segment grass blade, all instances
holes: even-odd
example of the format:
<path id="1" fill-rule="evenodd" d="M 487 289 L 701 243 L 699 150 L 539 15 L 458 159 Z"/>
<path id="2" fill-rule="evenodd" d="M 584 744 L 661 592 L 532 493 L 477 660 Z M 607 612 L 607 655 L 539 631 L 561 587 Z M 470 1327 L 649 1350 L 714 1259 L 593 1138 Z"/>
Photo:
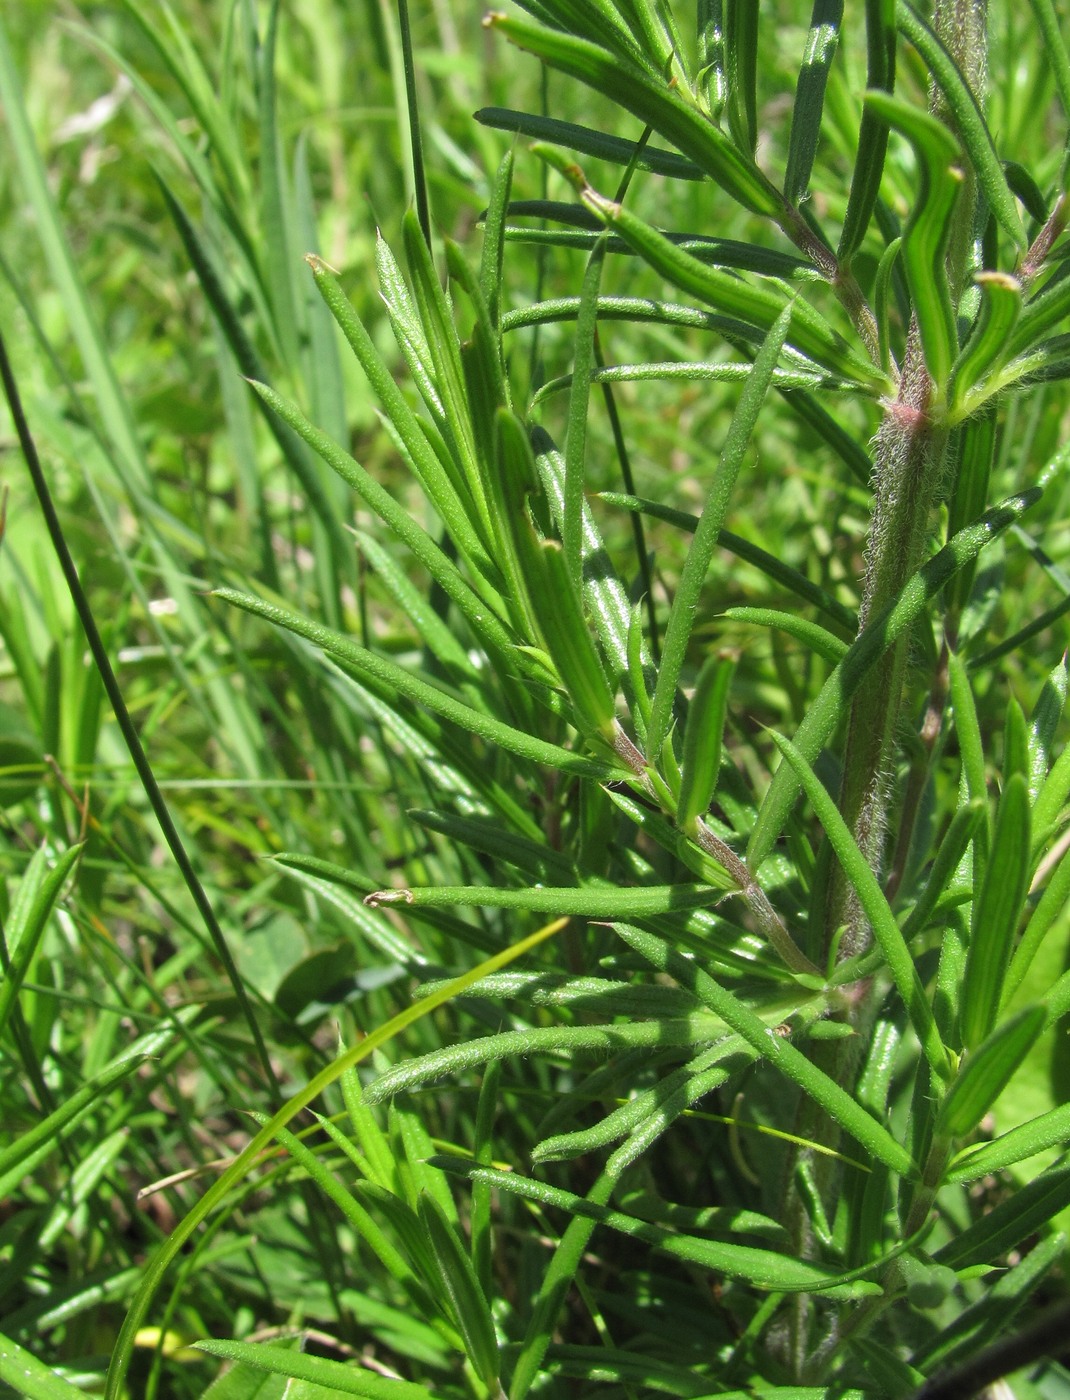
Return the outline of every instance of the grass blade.
<path id="1" fill-rule="evenodd" d="M 169 848 L 197 908 L 236 997 L 249 1030 L 266 1083 L 274 1086 L 275 1076 L 267 1049 L 243 982 L 218 919 L 182 841 L 131 716 L 73 560 L 51 494 L 23 409 L 2 336 L 0 336 L 0 374 L 20 443 L 49 534 L 94 661 L 136 771 Z"/>

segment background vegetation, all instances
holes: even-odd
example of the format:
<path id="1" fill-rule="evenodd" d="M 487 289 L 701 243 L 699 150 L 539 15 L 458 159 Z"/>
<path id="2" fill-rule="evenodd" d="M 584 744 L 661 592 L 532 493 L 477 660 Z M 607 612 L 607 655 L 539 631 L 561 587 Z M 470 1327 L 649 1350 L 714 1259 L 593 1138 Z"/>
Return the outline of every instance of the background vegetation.
<path id="1" fill-rule="evenodd" d="M 1 1045 L 0 1378 L 18 1394 L 61 1400 L 77 1387 L 119 1395 L 844 1395 L 909 1395 L 1013 1335 L 1020 1349 L 991 1364 L 1023 1396 L 1067 1394 L 1057 1354 L 1065 1324 L 1067 904 L 1066 616 L 1070 609 L 1063 208 L 1070 65 L 1053 6 L 992 4 L 982 127 L 942 90 L 950 147 L 925 124 L 934 54 L 923 22 L 901 5 L 894 84 L 902 109 L 861 104 L 866 87 L 889 88 L 894 7 L 873 3 L 839 23 L 836 6 L 727 4 L 724 54 L 712 29 L 719 6 L 531 5 L 567 43 L 537 60 L 447 0 L 413 7 L 414 88 L 407 96 L 404 28 L 391 4 L 129 4 L 11 7 L 0 29 L 0 325 L 52 498 L 101 641 L 91 655 L 10 418 L 3 423 L 5 523 L 0 559 Z M 884 433 L 921 421 L 892 373 L 913 354 L 937 386 L 935 466 L 909 529 L 870 476 Z M 676 90 L 720 113 L 721 144 L 665 103 Z M 878 656 L 855 647 L 859 609 L 901 637 Z M 888 806 L 883 857 L 862 797 L 867 783 Z M 823 277 L 826 230 L 839 247 L 839 301 Z M 577 123 L 587 134 L 523 124 L 501 108 Z M 867 767 L 858 735 L 888 741 Z"/>

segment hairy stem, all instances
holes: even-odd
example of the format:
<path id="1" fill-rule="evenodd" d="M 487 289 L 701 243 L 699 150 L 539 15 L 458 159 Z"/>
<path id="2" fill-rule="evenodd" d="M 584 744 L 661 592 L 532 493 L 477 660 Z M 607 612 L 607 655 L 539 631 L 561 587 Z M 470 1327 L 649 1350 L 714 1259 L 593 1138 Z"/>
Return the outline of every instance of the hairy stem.
<path id="1" fill-rule="evenodd" d="M 864 629 L 922 562 L 933 501 L 943 468 L 949 432 L 930 407 L 944 398 L 945 385 L 934 386 L 924 362 L 918 325 L 914 321 L 909 329 L 902 377 L 897 398 L 888 408 L 876 442 L 874 461 L 874 507 L 863 587 L 860 627 Z M 891 802 L 896 727 L 902 703 L 909 638 L 904 638 L 887 652 L 856 693 L 849 716 L 840 807 L 873 871 L 880 871 Z M 987 0 L 936 0 L 934 24 L 982 105 L 986 65 Z M 947 259 L 949 282 L 956 302 L 965 294 L 978 256 L 975 223 L 977 208 L 976 183 L 968 171 L 960 193 Z M 838 951 L 842 958 L 856 954 L 868 933 L 846 890 L 841 872 L 831 878 L 825 936 L 830 941 L 845 921 L 848 928 Z M 949 119 L 941 94 L 934 88 L 930 104 L 934 115 Z"/>

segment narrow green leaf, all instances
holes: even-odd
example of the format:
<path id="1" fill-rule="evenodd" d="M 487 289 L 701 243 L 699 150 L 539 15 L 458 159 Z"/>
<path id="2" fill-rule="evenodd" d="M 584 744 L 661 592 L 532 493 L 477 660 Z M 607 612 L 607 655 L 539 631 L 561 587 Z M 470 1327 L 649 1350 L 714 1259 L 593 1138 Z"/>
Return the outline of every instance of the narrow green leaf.
<path id="1" fill-rule="evenodd" d="M 613 568 L 609 555 L 589 504 L 585 497 L 581 500 L 583 597 L 586 612 L 592 619 L 606 662 L 611 684 L 617 684 L 629 668 L 628 640 L 631 623 L 631 611 L 626 590 Z M 537 470 L 547 498 L 552 518 L 559 532 L 563 529 L 565 462 L 547 433 L 536 427 L 530 436 Z"/>
<path id="2" fill-rule="evenodd" d="M 743 1278 L 756 1287 L 787 1292 L 818 1292 L 849 1287 L 856 1298 L 876 1294 L 876 1285 L 844 1280 L 844 1275 L 815 1264 L 768 1250 L 680 1234 L 564 1190 L 514 1173 L 474 1165 L 455 1158 L 439 1157 L 434 1160 L 444 1171 L 453 1171 L 472 1180 L 484 1180 L 503 1191 L 592 1220 L 605 1227 L 647 1243 L 667 1255 L 731 1277 Z"/>
<path id="3" fill-rule="evenodd" d="M 595 1228 L 594 1220 L 574 1213 L 552 1256 L 532 1305 L 530 1319 L 514 1369 L 509 1388 L 509 1400 L 524 1400 L 542 1371 L 543 1360 L 555 1329 L 559 1313 L 582 1261 Z M 618 1177 L 606 1170 L 598 1177 L 585 1196 L 588 1202 L 601 1206 L 609 1201 Z"/>
<path id="4" fill-rule="evenodd" d="M 835 1081 L 816 1066 L 787 1039 L 765 1025 L 757 1015 L 690 960 L 671 950 L 662 940 L 633 926 L 615 923 L 616 932 L 659 971 L 667 972 L 699 997 L 701 1001 L 777 1069 L 794 1082 L 873 1156 L 904 1176 L 916 1176 L 917 1169 L 908 1152 L 894 1136 Z"/>
<path id="5" fill-rule="evenodd" d="M 753 160 L 757 145 L 757 68 L 759 5 L 756 0 L 724 0 L 725 36 L 724 43 L 728 126 L 736 145 L 744 155 Z"/>
<path id="6" fill-rule="evenodd" d="M 719 311 L 769 332 L 787 309 L 790 322 L 783 339 L 802 354 L 868 392 L 885 392 L 890 388 L 883 373 L 854 353 L 849 343 L 802 298 L 787 301 L 782 291 L 754 285 L 721 269 L 707 265 L 619 203 L 604 198 L 584 183 L 580 192 L 584 203 L 673 285 Z"/>
<path id="7" fill-rule="evenodd" d="M 430 1083 L 509 1056 L 563 1056 L 573 1062 L 579 1055 L 601 1057 L 614 1052 L 637 1048 L 679 1049 L 685 1051 L 723 1039 L 726 1023 L 704 1010 L 687 1016 L 601 1025 L 553 1025 L 476 1037 L 427 1054 L 410 1058 L 379 1075 L 365 1090 L 366 1101 L 373 1104 Z M 755 1023 L 765 1029 L 763 1023 L 755 1016 Z"/>
<path id="8" fill-rule="evenodd" d="M 718 123 L 726 105 L 727 93 L 723 0 L 698 0 L 697 22 L 699 71 L 698 80 L 713 120 Z"/>
<path id="9" fill-rule="evenodd" d="M 83 846 L 70 847 L 49 869 L 45 847 L 40 847 L 28 865 L 11 908 L 5 932 L 6 949 L 0 982 L 0 1037 L 3 1035 L 23 981 L 26 976 L 50 917 L 69 875 L 80 855 Z"/>
<path id="10" fill-rule="evenodd" d="M 467 1251 L 463 1249 L 452 1226 L 437 1202 L 423 1192 L 418 1201 L 419 1218 L 425 1230 L 437 1265 L 440 1285 L 463 1339 L 466 1353 L 477 1374 L 493 1392 L 499 1385 L 500 1355 L 490 1308 L 480 1286 Z"/>
<path id="11" fill-rule="evenodd" d="M 1023 1308 L 1029 1307 L 1038 1287 L 1053 1268 L 1065 1258 L 1066 1235 L 1054 1230 L 1034 1242 L 1019 1261 L 994 1271 L 991 1283 L 987 1279 L 976 1301 L 958 1313 L 948 1325 L 935 1330 L 933 1335 L 915 1351 L 912 1359 L 929 1375 L 938 1374 L 942 1381 L 948 1373 L 945 1368 L 956 1364 L 970 1366 L 977 1354 L 1013 1325 Z"/>
<path id="12" fill-rule="evenodd" d="M 967 668 L 957 653 L 950 653 L 949 658 L 949 686 L 963 772 L 970 798 L 975 803 L 985 804 L 987 796 L 986 769 L 983 745 L 977 713 Z"/>
<path id="13" fill-rule="evenodd" d="M 967 1051 L 940 1109 L 935 1132 L 961 1138 L 973 1131 L 1022 1063 L 1044 1028 L 1046 1019 L 1045 1009 L 1039 1005 L 1024 1009 L 999 1025 L 977 1049 Z"/>
<path id="14" fill-rule="evenodd" d="M 568 575 L 578 587 L 581 580 L 582 515 L 585 455 L 591 376 L 595 366 L 595 341 L 597 321 L 597 305 L 605 254 L 605 241 L 600 238 L 592 251 L 585 271 L 576 325 L 565 453 L 565 468 L 562 539 Z"/>
<path id="15" fill-rule="evenodd" d="M 294 287 L 295 258 L 291 249 L 287 210 L 291 197 L 290 191 L 286 188 L 278 126 L 275 62 L 280 0 L 270 0 L 264 39 L 257 54 L 257 95 L 258 99 L 260 220 L 265 250 L 264 264 L 265 278 L 276 333 L 286 364 L 300 364 L 300 337 L 303 329 L 298 322 L 298 302 Z"/>
<path id="16" fill-rule="evenodd" d="M 1030 797 L 1035 802 L 1047 778 L 1052 748 L 1070 691 L 1070 657 L 1065 652 L 1047 678 L 1030 717 L 1028 747 Z M 1034 836 L 1039 836 L 1043 829 L 1038 822 L 1034 828 Z"/>
<path id="17" fill-rule="evenodd" d="M 462 469 L 471 505 L 479 522 L 484 540 L 493 539 L 493 526 L 477 464 L 471 417 L 459 338 L 454 323 L 452 306 L 443 288 L 415 213 L 410 209 L 403 218 L 403 241 L 413 286 L 413 295 L 435 371 L 436 387 L 442 402 L 445 432 Z M 408 431 L 406 415 L 396 418 L 385 398 L 384 405 L 400 431 Z"/>
<path id="18" fill-rule="evenodd" d="M 718 534 L 718 547 L 751 564 L 763 574 L 829 616 L 852 634 L 858 631 L 857 615 L 800 572 L 754 543 L 722 528 Z M 599 493 L 599 498 L 610 504 L 668 522 L 692 534 L 697 530 L 699 517 L 642 497 L 607 491 Z"/>
<path id="19" fill-rule="evenodd" d="M 994 1262 L 1034 1233 L 1044 1230 L 1055 1217 L 1070 1205 L 1070 1165 L 1060 1162 L 1045 1171 L 996 1205 L 988 1212 L 934 1253 L 933 1260 L 959 1271 Z"/>
<path id="20" fill-rule="evenodd" d="M 424 593 L 413 584 L 409 576 L 374 537 L 358 530 L 354 532 L 362 553 L 404 616 L 408 618 L 431 653 L 459 680 L 474 678 L 476 672 L 465 650 L 458 641 L 455 633 L 434 609 Z"/>
<path id="21" fill-rule="evenodd" d="M 1036 840 L 1046 839 L 1056 826 L 1070 794 L 1070 744 L 1064 749 L 1044 780 L 1035 800 L 1033 810 L 1033 827 Z"/>
<path id="22" fill-rule="evenodd" d="M 997 418 L 994 404 L 988 403 L 954 431 L 950 440 L 949 463 L 954 473 L 954 485 L 948 512 L 948 534 L 952 534 L 977 517 L 984 509 L 988 500 L 992 468 L 995 458 L 997 431 Z M 946 593 L 948 608 L 961 614 L 968 607 L 976 575 L 976 562 L 971 562 L 956 577 L 949 586 Z M 960 647 L 965 645 L 967 638 L 960 638 Z"/>
<path id="23" fill-rule="evenodd" d="M 149 1058 L 159 1055 L 173 1039 L 178 1029 L 201 1010 L 193 1005 L 175 1013 L 174 1019 L 164 1022 L 159 1029 L 141 1037 L 80 1087 L 55 1110 L 0 1151 L 0 1190 L 6 1198 L 22 1178 L 59 1147 L 63 1134 L 86 1114 L 101 1096 L 131 1074 Z"/>
<path id="24" fill-rule="evenodd" d="M 843 0 L 815 0 L 794 100 L 784 191 L 788 203 L 799 206 L 806 197 L 821 130 L 821 122 L 828 76 L 838 43 L 843 16 Z"/>
<path id="25" fill-rule="evenodd" d="M 548 1137 L 534 1148 L 531 1155 L 534 1163 L 568 1160 L 603 1149 L 619 1139 L 639 1134 L 649 1143 L 651 1124 L 657 1120 L 659 1134 L 665 1132 L 681 1114 L 757 1057 L 739 1036 L 727 1036 L 683 1066 L 661 1077 L 653 1088 L 639 1091 L 592 1127 Z"/>
<path id="26" fill-rule="evenodd" d="M 473 709 L 430 683 L 360 646 L 341 634 L 278 606 L 228 588 L 215 590 L 215 596 L 303 637 L 348 667 L 356 676 L 380 683 L 486 741 L 531 761 L 600 780 L 612 777 L 615 771 L 610 765 L 575 753 L 522 732 L 505 723 Z"/>
<path id="27" fill-rule="evenodd" d="M 745 208 L 757 214 L 777 216 L 781 210 L 780 196 L 767 179 L 695 105 L 639 67 L 631 65 L 586 41 L 492 11 L 487 21 L 513 43 L 617 102 L 664 137 Z"/>
<path id="28" fill-rule="evenodd" d="M 444 410 L 437 388 L 434 362 L 426 335 L 411 293 L 392 251 L 381 234 L 376 234 L 375 261 L 382 301 L 387 310 L 394 336 L 404 356 L 415 385 L 439 426 L 443 426 Z"/>
<path id="29" fill-rule="evenodd" d="M 897 0 L 896 15 L 899 29 L 922 56 L 955 119 L 959 134 L 992 214 L 1017 247 L 1022 250 L 1026 249 L 1027 241 L 1018 211 L 986 122 L 970 87 L 950 54 L 930 27 L 906 0 Z"/>
<path id="30" fill-rule="evenodd" d="M 85 1393 L 81 1388 L 65 1380 L 55 1371 L 13 1340 L 0 1334 L 0 1380 L 10 1387 L 15 1394 L 27 1397 L 27 1400 L 79 1400 Z"/>
<path id="31" fill-rule="evenodd" d="M 957 332 L 945 262 L 952 217 L 963 177 L 955 164 L 960 154 L 956 141 L 944 125 L 916 107 L 882 93 L 868 93 L 866 107 L 909 139 L 917 156 L 920 180 L 918 196 L 902 236 L 901 254 L 928 369 L 938 392 L 946 393 L 950 372 L 958 350 Z"/>
<path id="32" fill-rule="evenodd" d="M 1052 69 L 1065 116 L 1070 119 L 1070 54 L 1053 0 L 1030 0 L 1031 7 L 1042 34 L 1045 56 Z"/>
<path id="33" fill-rule="evenodd" d="M 1010 499 L 959 532 L 913 576 L 883 613 L 871 620 L 827 681 L 794 736 L 793 744 L 807 762 L 812 764 L 846 712 L 847 702 L 874 663 L 912 624 L 930 600 L 960 568 L 1040 498 L 1035 490 Z M 774 776 L 751 835 L 747 858 L 750 869 L 756 873 L 783 829 L 799 789 L 798 779 L 790 765 L 782 763 Z"/>
<path id="34" fill-rule="evenodd" d="M 106 1400 L 121 1400 L 139 1329 L 169 1266 L 198 1227 L 245 1177 L 280 1127 L 285 1127 L 301 1110 L 313 1103 L 326 1088 L 413 1022 L 461 994 L 484 975 L 501 969 L 562 929 L 561 921 L 555 921 L 491 957 L 446 985 L 441 992 L 407 1008 L 380 1025 L 322 1069 L 274 1115 L 179 1223 L 146 1265 L 141 1286 L 128 1311 L 110 1361 L 105 1393 Z"/>
<path id="35" fill-rule="evenodd" d="M 1060 1105 L 986 1143 L 967 1147 L 953 1161 L 946 1175 L 948 1182 L 963 1182 L 977 1180 L 987 1175 L 996 1173 L 1049 1149 L 1070 1141 L 1070 1105 Z"/>
<path id="36" fill-rule="evenodd" d="M 434 1400 L 435 1393 L 423 1385 L 396 1379 L 389 1379 L 352 1365 L 263 1343 L 249 1343 L 225 1340 L 204 1340 L 194 1343 L 199 1350 L 225 1360 L 311 1384 L 337 1394 L 355 1395 L 370 1400 L 428 1400 L 429 1396 Z"/>
<path id="37" fill-rule="evenodd" d="M 503 159 L 497 171 L 492 189 L 491 201 L 484 220 L 484 239 L 479 276 L 480 287 L 493 327 L 498 330 L 501 316 L 504 239 L 504 225 L 511 194 L 513 167 L 513 154 L 510 150 Z"/>
<path id="38" fill-rule="evenodd" d="M 1011 778 L 1017 773 L 1028 780 L 1030 775 L 1029 736 L 1024 713 L 1014 696 L 1009 699 L 1004 729 L 1003 738 L 1004 748 L 1002 770 L 1002 785 L 1004 789 Z"/>
<path id="39" fill-rule="evenodd" d="M 997 812 L 995 829 L 979 897 L 975 906 L 961 998 L 961 1022 L 963 1042 L 968 1050 L 980 1045 L 993 1029 L 1002 997 L 1015 934 L 1023 909 L 1029 881 L 1030 812 L 1027 782 L 1022 773 L 1015 773 L 1004 788 Z"/>
<path id="40" fill-rule="evenodd" d="M 309 255 L 308 261 L 320 293 L 361 365 L 376 396 L 398 436 L 431 501 L 457 545 L 475 564 L 478 572 L 493 577 L 494 569 L 484 547 L 472 525 L 467 503 L 461 502 L 405 398 L 341 287 L 337 278 L 320 259 Z M 319 452 L 318 443 L 309 443 Z"/>
<path id="41" fill-rule="evenodd" d="M 460 906 L 519 909 L 565 917 L 585 917 L 607 921 L 619 917 L 646 918 L 677 911 L 703 907 L 712 903 L 722 891 L 707 884 L 681 884 L 622 887 L 606 884 L 557 887 L 539 885 L 524 889 L 483 886 L 433 886 L 373 891 L 364 901 L 372 907 L 401 903 L 406 906 L 438 908 Z"/>
<path id="42" fill-rule="evenodd" d="M 992 369 L 1003 363 L 1008 343 L 1022 311 L 1022 287 L 1017 278 L 1009 274 L 998 272 L 975 273 L 974 281 L 981 293 L 981 302 L 974 325 L 952 369 L 952 392 L 951 415 L 953 420 L 957 413 L 964 417 L 969 413 L 970 393 Z"/>
<path id="43" fill-rule="evenodd" d="M 777 629 L 786 633 L 802 643 L 805 648 L 835 665 L 842 661 L 848 650 L 848 644 L 819 625 L 796 615 L 772 609 L 744 607 L 735 607 L 724 610 L 723 616 L 731 620 L 758 626 Z"/>
<path id="44" fill-rule="evenodd" d="M 580 726 L 612 744 L 615 726 L 614 699 L 580 607 L 571 570 L 562 548 L 556 541 L 548 540 L 539 545 L 542 567 L 534 579 L 533 601 L 536 605 L 539 625 L 547 647 L 576 711 Z"/>
<path id="45" fill-rule="evenodd" d="M 699 166 L 674 152 L 609 136 L 597 130 L 546 116 L 494 107 L 482 108 L 474 114 L 474 119 L 482 124 L 497 130 L 510 131 L 537 141 L 549 142 L 601 160 L 627 167 L 634 161 L 638 168 L 679 179 L 702 180 L 706 176 Z"/>
<path id="46" fill-rule="evenodd" d="M 507 654 L 513 650 L 513 642 L 503 625 L 474 591 L 442 551 L 389 491 L 381 485 L 348 453 L 307 420 L 294 405 L 266 385 L 253 382 L 252 387 L 274 413 L 290 426 L 347 482 L 410 550 L 450 598 L 489 647 Z M 462 525 L 460 546 L 474 545 L 479 558 L 484 553 L 466 525 Z M 448 528 L 454 523 L 452 517 L 444 521 Z"/>
<path id="47" fill-rule="evenodd" d="M 902 927 L 903 938 L 908 943 L 918 933 L 924 930 L 937 905 L 959 867 L 971 842 L 981 827 L 985 817 L 985 804 L 971 800 L 956 812 L 946 833 L 939 842 L 927 882 Z"/>
<path id="48" fill-rule="evenodd" d="M 1070 897 L 1070 850 L 1062 857 L 1043 891 L 1015 950 L 1006 976 L 1001 1005 L 1006 1006 L 1024 979 L 1037 953 L 1049 931 L 1064 914 Z"/>
<path id="49" fill-rule="evenodd" d="M 340 1181 L 298 1137 L 284 1128 L 276 1128 L 274 1135 L 279 1144 L 304 1169 L 320 1191 L 337 1206 L 352 1229 L 374 1254 L 388 1272 L 407 1292 L 413 1305 L 420 1308 L 426 1316 L 433 1316 L 435 1309 L 433 1301 L 405 1258 L 387 1238 L 366 1209 Z M 268 1115 L 252 1111 L 250 1115 L 261 1128 L 268 1124 Z"/>
<path id="50" fill-rule="evenodd" d="M 708 810 L 717 786 L 721 760 L 723 734 L 727 711 L 730 687 L 735 668 L 734 662 L 712 654 L 702 666 L 689 706 L 682 748 L 681 785 L 677 809 L 677 821 L 682 830 L 689 833 Z"/>
<path id="51" fill-rule="evenodd" d="M 866 234 L 879 193 L 888 140 L 888 125 L 873 111 L 864 107 L 847 208 L 837 256 L 844 267 L 849 267 Z M 867 90 L 890 92 L 894 90 L 896 49 L 895 0 L 865 0 L 867 47 Z"/>
<path id="52" fill-rule="evenodd" d="M 933 1017 L 932 1009 L 909 949 L 876 877 L 856 843 L 835 802 L 798 750 L 784 737 L 774 732 L 772 736 L 778 747 L 795 772 L 863 909 L 930 1066 L 939 1080 L 947 1080 L 951 1074 L 951 1066 Z"/>
<path id="53" fill-rule="evenodd" d="M 647 753 L 652 764 L 656 763 L 669 732 L 676 692 L 695 618 L 698 602 L 737 478 L 790 324 L 792 309 L 791 304 L 780 312 L 764 343 L 736 407 L 696 532 L 686 559 L 671 610 L 653 700 L 647 738 Z"/>

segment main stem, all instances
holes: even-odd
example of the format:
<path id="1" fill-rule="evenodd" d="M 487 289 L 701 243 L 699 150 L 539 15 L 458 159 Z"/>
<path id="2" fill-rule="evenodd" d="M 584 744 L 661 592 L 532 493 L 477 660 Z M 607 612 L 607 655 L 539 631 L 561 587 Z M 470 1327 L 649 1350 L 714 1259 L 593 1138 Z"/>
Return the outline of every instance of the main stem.
<path id="1" fill-rule="evenodd" d="M 949 432 L 930 408 L 939 396 L 925 366 L 917 324 L 910 324 L 898 397 L 889 407 L 877 437 L 874 461 L 874 510 L 864 576 L 860 626 L 864 629 L 895 596 L 922 563 L 935 493 L 942 474 Z M 854 696 L 849 717 L 840 808 L 872 870 L 880 874 L 891 800 L 896 728 L 902 702 L 909 636 L 886 652 Z M 978 99 L 982 104 L 986 61 L 987 0 L 936 0 L 934 24 Z M 946 261 L 953 300 L 959 302 L 975 269 L 976 188 L 968 168 L 961 189 Z M 830 882 L 826 936 L 831 940 L 842 923 L 848 925 L 839 949 L 841 958 L 858 953 L 868 934 L 859 912 L 853 906 L 839 871 Z M 930 105 L 934 115 L 950 120 L 942 95 L 934 87 Z"/>
<path id="2" fill-rule="evenodd" d="M 946 400 L 947 385 L 935 385 L 926 366 L 918 326 L 913 321 L 908 332 L 897 399 L 889 404 L 875 443 L 873 480 L 874 506 L 863 581 L 860 631 L 871 626 L 923 562 L 934 498 L 942 475 L 949 434 L 938 405 Z M 892 796 L 896 728 L 901 710 L 910 640 L 908 635 L 886 651 L 855 694 L 849 713 L 840 808 L 872 870 L 880 877 Z M 983 102 L 988 0 L 935 0 L 934 24 L 979 101 Z M 977 198 L 972 172 L 967 171 L 960 189 L 954 229 L 947 252 L 947 270 L 953 301 L 958 306 L 976 265 L 974 230 Z M 837 864 L 829 876 L 826 897 L 826 955 L 841 927 L 846 927 L 837 952 L 840 959 L 859 953 L 870 933 Z M 842 1343 L 837 1319 L 800 1367 L 799 1360 L 812 1319 L 796 1318 L 795 1372 L 810 1379 L 821 1374 Z M 844 1015 L 861 1034 L 854 1038 L 864 1045 L 866 1027 L 877 1007 L 868 985 L 860 984 Z M 852 1083 L 858 1073 L 851 1039 L 829 1046 L 833 1062 L 828 1071 L 843 1084 Z M 936 88 L 929 99 L 932 112 L 947 122 L 950 117 Z M 812 1124 L 814 1140 L 837 1141 L 836 1126 L 826 1121 L 824 1135 Z M 919 1210 L 927 1210 L 931 1199 L 923 1192 L 916 1196 L 911 1225 Z M 792 1219 L 801 1251 L 808 1244 L 798 1225 L 803 1212 L 796 1210 Z M 829 1200 L 835 1195 L 837 1177 L 833 1171 L 821 1188 Z"/>

